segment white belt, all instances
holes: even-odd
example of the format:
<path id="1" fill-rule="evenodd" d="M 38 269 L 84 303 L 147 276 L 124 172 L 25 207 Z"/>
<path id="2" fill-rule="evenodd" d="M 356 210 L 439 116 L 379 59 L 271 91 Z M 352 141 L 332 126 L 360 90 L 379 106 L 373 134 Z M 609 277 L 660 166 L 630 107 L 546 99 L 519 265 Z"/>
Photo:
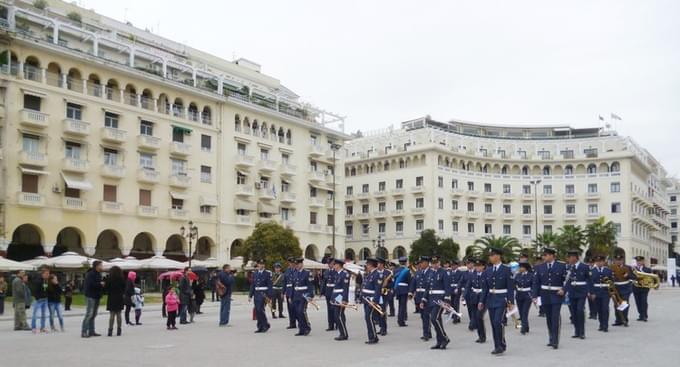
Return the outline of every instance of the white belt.
<path id="1" fill-rule="evenodd" d="M 562 287 L 558 286 L 553 286 L 541 285 L 541 289 L 546 290 L 553 291 L 557 291 L 562 290 Z"/>
<path id="2" fill-rule="evenodd" d="M 616 282 L 613 284 L 618 285 L 626 285 L 630 283 L 631 282 L 629 279 L 628 281 Z"/>
<path id="3" fill-rule="evenodd" d="M 574 281 L 576 282 L 571 282 L 571 285 L 574 286 L 582 286 L 587 284 L 587 282 L 583 281 Z"/>
<path id="4" fill-rule="evenodd" d="M 298 286 L 300 287 L 295 287 L 294 290 L 297 291 L 306 290 L 309 288 L 306 286 Z"/>
<path id="5" fill-rule="evenodd" d="M 527 288 L 518 288 L 517 291 L 522 292 L 527 292 L 531 291 L 531 288 L 529 287 L 525 287 Z"/>
<path id="6" fill-rule="evenodd" d="M 362 292 L 368 294 L 375 294 L 375 290 L 362 289 Z"/>
<path id="7" fill-rule="evenodd" d="M 292 284 L 286 284 L 286 287 L 292 287 Z"/>
<path id="8" fill-rule="evenodd" d="M 472 288 L 470 289 L 474 292 L 472 293 L 481 293 L 482 291 L 482 289 L 478 288 Z"/>
<path id="9" fill-rule="evenodd" d="M 333 283 L 329 284 L 326 284 L 327 287 L 333 287 L 336 285 Z"/>
<path id="10" fill-rule="evenodd" d="M 255 287 L 255 291 L 265 291 L 269 289 L 268 287 Z"/>
<path id="11" fill-rule="evenodd" d="M 402 282 L 398 283 L 398 286 L 406 286 L 410 285 L 407 283 Z"/>
<path id="12" fill-rule="evenodd" d="M 283 288 L 281 287 L 275 287 L 277 286 L 273 287 L 273 289 L 277 290 L 281 290 Z"/>
<path id="13" fill-rule="evenodd" d="M 416 288 L 416 292 L 424 292 L 427 290 L 424 288 Z"/>
<path id="14" fill-rule="evenodd" d="M 335 289 L 334 288 L 333 293 L 342 293 L 343 291 L 343 289 Z"/>
<path id="15" fill-rule="evenodd" d="M 507 293 L 507 289 L 489 289 L 489 293 L 494 294 L 503 294 Z"/>
<path id="16" fill-rule="evenodd" d="M 430 290 L 429 293 L 432 294 L 445 294 L 445 291 L 443 290 Z"/>
<path id="17" fill-rule="evenodd" d="M 608 284 L 604 283 L 596 283 L 598 284 L 593 284 L 594 288 L 595 287 L 603 288 L 608 287 Z"/>

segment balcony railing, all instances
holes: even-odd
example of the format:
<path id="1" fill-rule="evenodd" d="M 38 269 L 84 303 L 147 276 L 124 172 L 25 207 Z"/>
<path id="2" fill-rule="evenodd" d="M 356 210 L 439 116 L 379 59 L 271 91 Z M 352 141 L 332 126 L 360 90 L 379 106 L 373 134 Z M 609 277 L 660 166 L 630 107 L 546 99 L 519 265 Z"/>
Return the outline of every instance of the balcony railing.
<path id="1" fill-rule="evenodd" d="M 123 204 L 118 202 L 101 201 L 100 204 L 100 210 L 105 213 L 114 214 L 122 214 L 123 210 Z"/>
<path id="2" fill-rule="evenodd" d="M 125 167 L 120 165 L 107 164 L 103 164 L 101 170 L 101 175 L 106 177 L 115 178 L 123 178 L 125 175 Z"/>
<path id="3" fill-rule="evenodd" d="M 47 156 L 43 153 L 31 151 L 21 151 L 19 155 L 19 163 L 29 165 L 38 166 L 42 167 L 47 165 Z"/>
<path id="4" fill-rule="evenodd" d="M 17 192 L 17 204 L 24 206 L 31 206 L 40 207 L 45 205 L 45 200 L 43 196 L 37 193 L 33 193 Z"/>
<path id="5" fill-rule="evenodd" d="M 235 157 L 235 164 L 238 166 L 246 167 L 250 167 L 254 165 L 256 159 L 252 156 L 241 154 L 237 154 Z"/>
<path id="6" fill-rule="evenodd" d="M 28 109 L 22 109 L 21 112 L 21 124 L 33 127 L 44 128 L 49 125 L 49 115 L 41 112 Z"/>
<path id="7" fill-rule="evenodd" d="M 186 143 L 174 141 L 170 143 L 170 153 L 172 154 L 181 155 L 185 156 L 190 154 L 191 152 L 191 145 Z"/>
<path id="8" fill-rule="evenodd" d="M 127 132 L 116 128 L 105 127 L 101 127 L 101 136 L 102 140 L 118 143 L 124 143 L 127 139 Z"/>
<path id="9" fill-rule="evenodd" d="M 174 208 L 170 208 L 168 211 L 168 216 L 172 219 L 179 220 L 183 220 L 187 218 L 188 216 L 188 211 L 184 209 Z"/>
<path id="10" fill-rule="evenodd" d="M 145 148 L 149 149 L 156 150 L 160 148 L 161 140 L 160 138 L 149 135 L 140 134 L 137 138 L 137 143 L 140 148 Z"/>
<path id="11" fill-rule="evenodd" d="M 63 207 L 66 209 L 73 210 L 77 210 L 81 211 L 86 209 L 86 204 L 85 200 L 78 198 L 64 197 L 63 200 Z"/>
<path id="12" fill-rule="evenodd" d="M 87 172 L 89 168 L 89 161 L 77 158 L 72 158 L 66 157 L 63 161 L 63 170 L 68 171 L 83 173 Z"/>
<path id="13" fill-rule="evenodd" d="M 236 224 L 241 225 L 251 225 L 251 217 L 248 215 L 237 215 L 236 218 Z"/>
<path id="14" fill-rule="evenodd" d="M 65 133 L 71 133 L 69 134 L 84 136 L 89 134 L 90 130 L 90 124 L 81 120 L 69 119 L 68 118 L 63 120 L 63 129 Z"/>
<path id="15" fill-rule="evenodd" d="M 140 205 L 137 208 L 137 213 L 139 216 L 152 217 L 157 217 L 158 213 L 158 208 L 154 206 L 150 206 Z"/>
<path id="16" fill-rule="evenodd" d="M 158 183 L 159 181 L 159 172 L 154 170 L 142 168 L 138 170 L 138 181 L 142 182 L 151 183 Z"/>
<path id="17" fill-rule="evenodd" d="M 169 185 L 172 186 L 177 187 L 186 188 L 190 187 L 191 183 L 191 177 L 189 176 L 185 173 L 175 173 L 169 176 Z"/>
<path id="18" fill-rule="evenodd" d="M 280 174 L 282 175 L 291 176 L 296 174 L 296 166 L 289 164 L 283 163 L 285 164 L 281 164 L 280 169 Z"/>

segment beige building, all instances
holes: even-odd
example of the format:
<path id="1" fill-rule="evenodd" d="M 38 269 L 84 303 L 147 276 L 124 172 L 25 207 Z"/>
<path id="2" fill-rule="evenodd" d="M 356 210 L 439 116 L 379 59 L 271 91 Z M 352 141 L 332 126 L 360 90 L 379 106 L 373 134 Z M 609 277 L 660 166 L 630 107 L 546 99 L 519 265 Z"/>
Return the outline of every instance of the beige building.
<path id="1" fill-rule="evenodd" d="M 616 223 L 618 230 L 618 245 L 626 252 L 628 261 L 634 256 L 643 255 L 660 264 L 665 264 L 671 239 L 666 174 L 663 168 L 651 155 L 628 138 L 598 128 L 574 129 L 567 126 L 494 126 L 460 121 L 438 122 L 426 117 L 402 123 L 401 128 L 366 133 L 345 145 L 345 230 L 347 251 L 362 259 L 380 250 L 383 256 L 397 257 L 406 254 L 412 241 L 425 229 L 434 229 L 440 237 L 452 237 L 463 249 L 484 235 L 510 235 L 529 245 L 538 233 L 554 231 L 567 224 L 584 226 L 602 216 Z"/>
<path id="2" fill-rule="evenodd" d="M 191 219 L 199 229 L 199 236 L 191 242 L 195 257 L 228 261 L 258 222 L 275 221 L 294 229 L 308 257 L 317 259 L 330 252 L 334 241 L 337 253 L 344 252 L 344 235 L 333 235 L 333 222 L 342 204 L 333 200 L 333 182 L 343 182 L 332 172 L 343 165 L 332 149 L 348 138 L 343 132 L 343 118 L 299 101 L 299 97 L 276 79 L 262 73 L 259 64 L 243 59 L 230 62 L 61 1 L 48 1 L 47 9 L 36 9 L 31 1 L 1 2 L 0 9 L 0 252 L 16 259 L 74 251 L 106 259 L 124 255 L 143 257 L 159 254 L 181 259 L 189 254 L 189 242 L 178 233 Z"/>

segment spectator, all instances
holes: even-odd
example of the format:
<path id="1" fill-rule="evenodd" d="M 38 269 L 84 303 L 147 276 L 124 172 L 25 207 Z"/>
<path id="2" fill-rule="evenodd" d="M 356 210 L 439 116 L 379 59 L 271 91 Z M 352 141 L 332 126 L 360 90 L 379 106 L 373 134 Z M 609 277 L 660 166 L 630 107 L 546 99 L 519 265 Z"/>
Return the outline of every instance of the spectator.
<path id="1" fill-rule="evenodd" d="M 172 286 L 168 286 L 167 290 L 167 294 L 164 299 L 165 300 L 165 304 L 167 316 L 167 322 L 166 324 L 167 330 L 176 330 L 177 328 L 175 322 L 177 315 L 179 304 L 177 296 Z"/>
<path id="2" fill-rule="evenodd" d="M 114 266 L 110 269 L 108 278 L 106 282 L 105 288 L 108 295 L 106 308 L 109 313 L 109 320 L 108 337 L 112 336 L 114 320 L 116 321 L 117 329 L 116 335 L 120 336 L 122 332 L 122 327 L 121 313 L 124 307 L 124 294 L 126 282 L 121 268 L 117 266 Z"/>
<path id="3" fill-rule="evenodd" d="M 6 295 L 7 289 L 7 282 L 6 282 L 4 277 L 0 275 L 0 316 L 4 314 L 4 303 Z"/>
<path id="4" fill-rule="evenodd" d="M 63 291 L 59 283 L 58 278 L 55 274 L 52 274 L 49 279 L 49 283 L 47 291 L 48 304 L 50 325 L 52 332 L 56 332 L 57 330 L 54 323 L 54 318 L 55 314 L 58 319 L 60 327 L 60 331 L 64 333 L 64 326 L 63 315 L 61 307 L 61 296 Z"/>
<path id="5" fill-rule="evenodd" d="M 197 314 L 202 314 L 201 310 L 201 306 L 204 302 L 205 298 L 205 285 L 203 279 L 198 278 L 193 284 L 193 291 L 195 299 L 195 303 L 196 307 L 195 312 Z"/>
<path id="6" fill-rule="evenodd" d="M 672 286 L 673 287 L 675 287 L 676 281 L 676 277 L 675 275 L 671 275 L 670 280 L 671 278 Z"/>
<path id="7" fill-rule="evenodd" d="M 65 303 L 64 310 L 66 311 L 70 311 L 73 297 L 73 294 L 75 286 L 73 281 L 72 280 L 67 282 L 64 288 L 64 295 Z"/>
<path id="8" fill-rule="evenodd" d="M 81 337 L 85 338 L 102 336 L 95 332 L 95 322 L 104 285 L 101 275 L 102 269 L 102 262 L 97 260 L 93 262 L 92 268 L 87 273 L 85 277 L 84 287 L 84 291 L 86 302 L 86 312 L 82 323 L 81 332 Z"/>
<path id="9" fill-rule="evenodd" d="M 135 293 L 134 294 L 136 276 L 136 272 L 132 271 L 127 273 L 127 278 L 125 286 L 124 295 L 125 315 L 125 319 L 126 325 L 135 325 L 130 320 L 130 310 L 134 307 L 132 299 Z"/>
<path id="10" fill-rule="evenodd" d="M 191 269 L 187 267 L 183 272 L 183 276 L 179 283 L 179 312 L 180 324 L 188 324 L 187 318 L 187 314 L 192 301 L 193 296 L 193 292 L 191 286 L 189 278 L 189 274 Z"/>
<path id="11" fill-rule="evenodd" d="M 211 290 L 211 298 L 212 302 L 220 301 L 219 300 L 219 295 L 217 295 L 217 286 L 216 282 L 218 281 L 218 274 L 216 271 L 212 271 L 212 272 L 209 279 L 209 286 Z"/>
<path id="12" fill-rule="evenodd" d="M 134 289 L 135 294 L 132 298 L 132 301 L 134 306 L 135 314 L 135 324 L 138 325 L 143 325 L 140 321 L 144 304 L 144 297 L 141 293 L 141 289 L 136 287 Z"/>
<path id="13" fill-rule="evenodd" d="M 32 313 L 31 328 L 34 334 L 39 332 L 43 333 L 47 333 L 46 325 L 46 321 L 48 310 L 48 292 L 50 273 L 49 269 L 43 267 L 40 271 L 40 276 L 34 283 L 34 301 L 32 305 L 33 309 Z M 37 321 L 38 313 L 40 313 L 40 330 L 37 329 Z"/>
<path id="14" fill-rule="evenodd" d="M 166 284 L 163 280 L 161 285 L 163 290 L 162 295 L 162 316 L 163 318 L 167 318 L 167 312 L 165 300 L 169 290 L 171 286 L 170 284 Z"/>
<path id="15" fill-rule="evenodd" d="M 18 271 L 12 283 L 12 289 L 14 313 L 14 330 L 30 330 L 26 318 L 26 307 L 30 298 L 26 298 L 28 288 L 26 284 L 28 279 L 26 273 L 23 271 Z"/>
<path id="16" fill-rule="evenodd" d="M 234 277 L 228 264 L 225 264 L 222 270 L 219 274 L 215 283 L 216 291 L 220 300 L 220 309 L 219 326 L 227 326 L 229 322 L 232 288 L 234 281 Z"/>

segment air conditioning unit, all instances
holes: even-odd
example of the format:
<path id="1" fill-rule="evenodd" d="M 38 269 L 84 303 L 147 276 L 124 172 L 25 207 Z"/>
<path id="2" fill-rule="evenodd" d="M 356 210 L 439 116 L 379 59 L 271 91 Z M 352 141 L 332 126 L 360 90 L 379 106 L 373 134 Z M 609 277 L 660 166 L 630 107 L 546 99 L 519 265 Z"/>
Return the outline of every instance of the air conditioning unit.
<path id="1" fill-rule="evenodd" d="M 52 188 L 52 192 L 58 194 L 62 192 L 61 188 L 57 185 L 54 185 Z"/>

